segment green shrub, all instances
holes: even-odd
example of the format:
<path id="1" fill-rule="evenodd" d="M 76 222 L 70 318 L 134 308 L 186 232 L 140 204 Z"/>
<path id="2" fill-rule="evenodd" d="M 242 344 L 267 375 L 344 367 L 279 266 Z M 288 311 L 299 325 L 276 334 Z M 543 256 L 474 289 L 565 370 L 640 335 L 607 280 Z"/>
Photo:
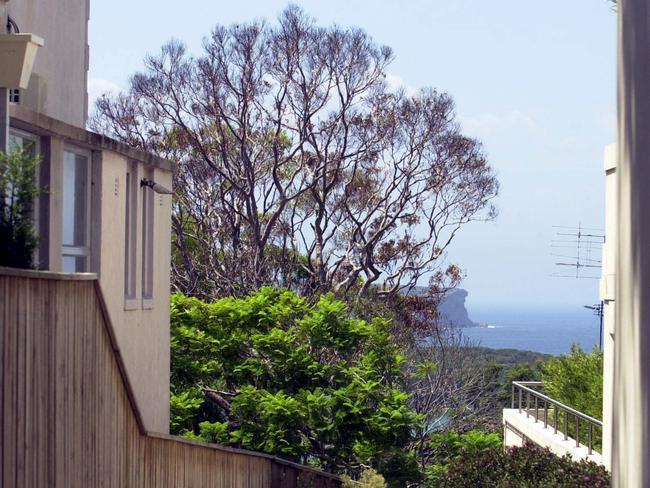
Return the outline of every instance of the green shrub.
<path id="1" fill-rule="evenodd" d="M 41 191 L 36 183 L 36 170 L 41 159 L 31 154 L 27 148 L 19 147 L 8 154 L 0 152 L 0 266 L 5 266 L 21 268 L 34 268 L 33 255 L 37 245 L 37 239 L 33 221 L 33 200 Z"/>
<path id="2" fill-rule="evenodd" d="M 469 456 L 478 456 L 485 451 L 491 449 L 500 449 L 502 445 L 501 436 L 496 433 L 486 433 L 479 431 L 470 431 L 466 433 L 449 432 L 436 434 L 431 434 L 428 446 L 431 454 L 429 466 L 425 469 L 426 479 L 424 486 L 436 487 L 441 479 L 445 477 L 450 464 L 460 457 Z"/>
<path id="3" fill-rule="evenodd" d="M 343 488 L 388 488 L 388 487 L 383 476 L 370 467 L 369 469 L 364 470 L 358 480 L 354 480 L 345 474 L 342 478 L 343 480 Z"/>
<path id="4" fill-rule="evenodd" d="M 506 408 L 510 408 L 512 397 L 512 383 L 515 381 L 541 381 L 541 368 L 543 364 L 543 360 L 538 360 L 533 363 L 519 363 L 511 365 L 505 369 L 505 378 L 502 384 L 502 388 L 500 394 L 500 405 Z"/>
<path id="5" fill-rule="evenodd" d="M 419 418 L 407 405 L 408 395 L 402 390 L 404 358 L 390 339 L 387 321 L 377 318 L 367 321 L 351 318 L 345 304 L 325 295 L 313 304 L 289 291 L 266 287 L 244 299 L 225 298 L 210 304 L 180 295 L 173 295 L 171 309 L 172 399 L 171 433 L 268 453 L 340 473 L 358 473 L 362 466 L 372 466 L 383 475 L 390 486 L 402 486 L 419 478 L 419 470 L 413 454 L 408 449 Z"/>
<path id="6" fill-rule="evenodd" d="M 579 346 L 574 344 L 569 354 L 554 357 L 540 365 L 545 394 L 558 401 L 579 411 L 602 421 L 603 391 L 603 352 L 596 349 L 589 353 L 583 351 Z M 602 430 L 594 427 L 592 435 L 592 447 L 600 453 L 602 444 Z M 588 427 L 585 421 L 581 421 L 579 435 L 581 443 L 588 445 Z M 576 438 L 575 417 L 569 416 L 567 427 L 569 437 Z M 558 416 L 558 429 L 563 430 L 565 421 L 564 413 L 560 412 Z"/>
<path id="7" fill-rule="evenodd" d="M 553 357 L 541 365 L 542 377 L 545 393 L 552 398 L 577 410 L 598 419 L 602 419 L 603 393 L 603 352 L 596 349 L 589 353 L 583 351 L 578 345 L 574 344 L 569 354 Z"/>
<path id="8" fill-rule="evenodd" d="M 476 455 L 459 456 L 451 462 L 446 471 L 445 476 L 440 478 L 434 486 L 441 488 L 553 488 L 559 487 L 570 488 L 584 487 L 589 488 L 604 488 L 610 486 L 610 477 L 605 468 L 591 461 L 574 461 L 567 455 L 559 458 L 547 449 L 542 449 L 530 443 L 522 447 L 514 447 L 505 451 L 501 449 L 488 449 Z"/>

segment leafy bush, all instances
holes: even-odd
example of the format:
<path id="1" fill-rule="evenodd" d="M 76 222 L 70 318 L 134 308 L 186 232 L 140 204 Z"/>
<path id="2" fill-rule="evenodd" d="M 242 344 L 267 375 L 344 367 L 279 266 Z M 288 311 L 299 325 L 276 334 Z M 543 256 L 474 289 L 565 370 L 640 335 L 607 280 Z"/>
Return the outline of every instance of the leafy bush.
<path id="1" fill-rule="evenodd" d="M 547 449 L 542 449 L 532 444 L 528 444 L 523 447 L 514 447 L 506 451 L 492 448 L 473 455 L 459 456 L 450 463 L 444 477 L 440 478 L 435 486 L 442 488 L 554 488 L 558 487 L 571 488 L 581 487 L 594 488 L 610 487 L 610 477 L 605 468 L 591 461 L 574 461 L 567 455 L 559 458 Z"/>
<path id="2" fill-rule="evenodd" d="M 541 365 L 542 377 L 544 384 L 544 389 L 547 395 L 573 408 L 598 419 L 602 419 L 603 391 L 603 352 L 596 349 L 589 353 L 583 351 L 578 345 L 574 344 L 570 353 L 552 358 Z"/>
<path id="3" fill-rule="evenodd" d="M 504 379 L 500 395 L 500 405 L 506 408 L 510 408 L 512 396 L 512 383 L 515 381 L 541 381 L 541 369 L 543 362 L 542 360 L 538 360 L 533 363 L 520 363 L 512 365 L 505 370 Z"/>
<path id="4" fill-rule="evenodd" d="M 589 353 L 583 351 L 579 346 L 574 344 L 569 354 L 557 356 L 548 360 L 540 366 L 545 393 L 552 398 L 579 411 L 598 419 L 602 419 L 603 391 L 603 352 L 596 349 Z M 592 445 L 596 451 L 600 452 L 602 444 L 602 429 L 595 428 L 592 435 Z M 581 443 L 586 445 L 588 441 L 588 431 L 587 424 L 583 421 L 580 426 L 579 435 Z M 576 430 L 574 417 L 570 417 L 567 424 L 569 436 L 576 438 Z M 560 412 L 558 416 L 558 428 L 563 428 L 565 421 L 565 412 Z"/>
<path id="5" fill-rule="evenodd" d="M 449 432 L 431 435 L 430 445 L 435 453 L 438 453 L 434 458 L 437 464 L 445 463 L 452 459 L 464 454 L 476 455 L 487 449 L 501 447 L 502 443 L 500 436 L 496 433 L 486 433 L 479 431 L 470 431 L 466 433 Z"/>
<path id="6" fill-rule="evenodd" d="M 386 488 L 388 487 L 382 475 L 378 473 L 370 467 L 369 469 L 364 470 L 358 480 L 354 480 L 345 474 L 342 478 L 343 480 L 343 488 Z"/>
<path id="7" fill-rule="evenodd" d="M 478 456 L 488 449 L 501 449 L 502 443 L 500 435 L 496 433 L 486 433 L 479 431 L 470 431 L 466 433 L 449 432 L 431 435 L 428 447 L 431 451 L 430 464 L 426 469 L 426 481 L 423 485 L 433 487 L 437 486 L 441 479 L 445 477 L 450 464 L 460 457 L 469 456 Z"/>
<path id="8" fill-rule="evenodd" d="M 34 199 L 40 192 L 35 177 L 40 158 L 32 155 L 27 148 L 19 147 L 8 154 L 0 152 L 0 266 L 7 266 L 21 268 L 33 268 L 33 255 L 37 245 L 37 240 L 32 217 Z"/>
<path id="9" fill-rule="evenodd" d="M 419 417 L 407 405 L 408 395 L 402 391 L 404 357 L 398 352 L 387 331 L 388 322 L 379 318 L 366 321 L 350 318 L 346 304 L 324 295 L 314 305 L 290 291 L 266 287 L 244 299 L 225 298 L 210 304 L 180 295 L 172 296 L 171 317 L 172 386 L 171 433 L 273 454 L 336 472 L 358 473 L 362 465 L 372 465 L 386 478 L 390 486 L 401 486 L 418 478 L 419 472 L 413 454 L 407 449 Z"/>

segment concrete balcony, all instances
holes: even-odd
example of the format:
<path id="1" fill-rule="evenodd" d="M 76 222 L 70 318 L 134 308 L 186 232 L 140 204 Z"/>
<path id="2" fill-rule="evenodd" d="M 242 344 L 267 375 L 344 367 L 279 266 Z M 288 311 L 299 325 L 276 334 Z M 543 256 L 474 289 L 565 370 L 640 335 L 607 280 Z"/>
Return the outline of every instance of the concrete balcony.
<path id="1" fill-rule="evenodd" d="M 568 454 L 576 460 L 585 459 L 604 465 L 603 458 L 599 451 L 602 437 L 602 422 L 542 394 L 543 382 L 513 382 L 511 408 L 503 410 L 504 441 L 505 447 L 520 446 L 526 441 L 532 442 L 560 456 Z"/>

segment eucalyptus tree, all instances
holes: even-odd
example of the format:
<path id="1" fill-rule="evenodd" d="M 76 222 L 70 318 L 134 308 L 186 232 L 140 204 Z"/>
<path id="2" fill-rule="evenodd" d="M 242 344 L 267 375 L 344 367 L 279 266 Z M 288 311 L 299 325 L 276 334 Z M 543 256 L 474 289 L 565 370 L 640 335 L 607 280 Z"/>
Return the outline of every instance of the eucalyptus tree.
<path id="1" fill-rule="evenodd" d="M 393 57 L 392 49 L 377 44 L 361 28 L 321 27 L 294 5 L 282 12 L 276 24 L 261 21 L 215 28 L 203 43 L 202 53 L 193 56 L 178 40 L 166 44 L 158 55 L 146 57 L 144 69 L 132 77 L 128 91 L 99 99 L 91 125 L 97 131 L 176 161 L 173 221 L 173 286 L 181 292 L 206 298 L 227 295 L 242 295 L 265 284 L 278 284 L 304 293 L 329 291 L 367 295 L 372 288 L 378 297 L 404 292 L 423 278 L 441 281 L 455 273 L 445 265 L 445 251 L 462 225 L 473 220 L 494 218 L 495 212 L 491 202 L 498 192 L 498 183 L 479 142 L 461 134 L 450 95 L 429 88 L 410 94 L 387 83 L 386 74 Z"/>

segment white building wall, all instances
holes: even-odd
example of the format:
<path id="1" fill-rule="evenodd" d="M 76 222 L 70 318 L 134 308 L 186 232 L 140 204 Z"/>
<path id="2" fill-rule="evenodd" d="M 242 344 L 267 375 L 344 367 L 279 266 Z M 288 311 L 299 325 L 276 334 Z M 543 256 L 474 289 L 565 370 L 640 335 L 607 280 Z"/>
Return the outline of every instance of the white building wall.
<path id="1" fill-rule="evenodd" d="M 606 146 L 604 154 L 605 186 L 605 243 L 602 250 L 602 274 L 600 284 L 600 297 L 603 304 L 603 343 L 604 361 L 603 384 L 603 462 L 607 468 L 611 470 L 611 442 L 612 416 L 613 374 L 615 334 L 615 289 L 616 267 L 617 223 L 616 213 L 617 209 L 616 167 L 617 151 L 616 143 Z"/>
<path id="2" fill-rule="evenodd" d="M 648 61 L 650 54 L 650 6 L 647 0 L 618 1 L 619 36 L 618 69 L 618 154 L 616 169 L 617 191 L 616 308 L 612 405 L 612 486 L 622 488 L 650 487 L 650 224 L 650 136 L 650 71 Z"/>

